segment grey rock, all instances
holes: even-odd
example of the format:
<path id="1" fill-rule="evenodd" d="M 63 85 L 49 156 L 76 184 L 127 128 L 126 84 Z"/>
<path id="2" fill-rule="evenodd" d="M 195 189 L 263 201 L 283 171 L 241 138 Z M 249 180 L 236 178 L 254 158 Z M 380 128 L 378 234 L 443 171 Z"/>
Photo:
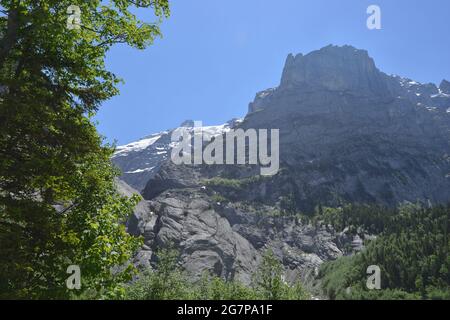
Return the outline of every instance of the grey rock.
<path id="1" fill-rule="evenodd" d="M 180 251 L 183 267 L 194 280 L 198 278 L 206 271 L 227 279 L 238 279 L 243 282 L 249 284 L 264 252 L 269 249 L 276 253 L 286 266 L 286 270 L 293 274 L 306 278 L 309 272 L 325 261 L 335 259 L 343 254 L 337 244 L 335 236 L 322 228 L 299 224 L 293 219 L 289 219 L 270 217 L 258 217 L 252 212 L 247 212 L 237 209 L 234 205 L 218 206 L 211 202 L 210 198 L 199 189 L 186 189 L 169 192 L 165 192 L 150 201 L 150 206 L 158 217 L 151 233 L 143 233 L 147 247 L 142 249 L 136 257 L 135 262 L 142 267 L 148 266 L 148 261 L 153 260 L 149 256 L 151 252 L 155 252 L 158 248 L 176 246 Z M 141 216 L 140 219 L 147 221 L 149 217 Z"/>
<path id="2" fill-rule="evenodd" d="M 358 50 L 353 47 L 349 46 L 338 47 L 330 45 L 317 51 L 314 51 L 306 55 L 299 54 L 295 56 L 289 55 L 286 61 L 281 81 L 280 88 L 293 88 L 300 87 L 304 89 L 320 87 L 321 90 L 344 91 L 359 94 L 363 94 L 383 96 L 389 94 L 388 87 L 383 78 L 383 74 L 377 69 L 374 62 L 365 50 Z"/>
<path id="3" fill-rule="evenodd" d="M 192 133 L 194 126 L 194 120 L 186 120 L 177 128 L 150 135 L 139 140 L 122 146 L 118 146 L 112 158 L 113 163 L 122 171 L 121 179 L 138 191 L 142 192 L 149 180 L 153 179 L 156 175 L 162 171 L 161 166 L 170 159 L 170 154 L 172 149 L 176 143 L 171 140 L 173 132 L 182 128 L 186 128 Z M 238 125 L 242 120 L 235 118 L 222 125 L 214 126 L 210 126 L 204 130 L 214 136 Z M 180 186 L 174 180 L 172 183 L 168 183 L 168 187 L 176 187 Z"/>
<path id="4" fill-rule="evenodd" d="M 281 172 L 269 178 L 258 178 L 258 166 L 232 165 L 212 166 L 176 166 L 168 160 L 158 160 L 158 168 L 150 175 L 141 175 L 142 181 L 132 180 L 135 185 L 143 186 L 144 206 L 129 222 L 130 232 L 144 236 L 146 245 L 136 258 L 137 264 L 147 266 L 157 248 L 174 245 L 180 250 L 183 267 L 196 279 L 206 270 L 227 279 L 236 278 L 249 283 L 264 251 L 271 249 L 283 263 L 288 279 L 302 278 L 307 281 L 322 263 L 363 249 L 363 239 L 373 238 L 360 229 L 356 235 L 348 232 L 337 234 L 328 226 L 304 224 L 296 218 L 277 215 L 281 210 L 281 199 L 289 195 L 297 212 L 311 213 L 318 204 L 335 207 L 344 202 L 375 203 L 394 207 L 404 201 L 430 203 L 447 203 L 450 199 L 450 118 L 447 85 L 422 84 L 406 78 L 387 75 L 380 71 L 366 52 L 349 46 L 340 47 L 330 46 L 306 55 L 288 56 L 279 87 L 257 93 L 245 119 L 227 125 L 244 129 L 255 128 L 280 129 Z M 114 157 L 115 162 L 125 170 L 129 170 L 128 163 L 145 161 L 146 152 L 153 156 L 155 150 L 149 148 Z M 236 188 L 225 185 L 206 185 L 205 181 L 214 177 L 245 181 L 250 177 L 254 178 Z M 230 203 L 217 203 L 217 196 L 225 197 Z"/>
<path id="5" fill-rule="evenodd" d="M 450 94 L 450 82 L 444 79 L 441 83 L 439 88 L 440 88 L 443 93 Z"/>

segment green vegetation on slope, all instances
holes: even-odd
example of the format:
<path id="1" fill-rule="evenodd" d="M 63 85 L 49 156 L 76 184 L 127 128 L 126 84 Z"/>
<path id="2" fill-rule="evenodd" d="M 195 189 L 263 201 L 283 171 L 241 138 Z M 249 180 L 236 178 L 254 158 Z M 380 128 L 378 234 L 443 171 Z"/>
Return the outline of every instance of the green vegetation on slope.
<path id="1" fill-rule="evenodd" d="M 450 206 L 440 206 L 432 208 L 422 208 L 416 205 L 405 205 L 394 211 L 379 211 L 377 215 L 371 216 L 368 225 L 384 225 L 384 230 L 375 240 L 371 241 L 362 252 L 350 257 L 344 257 L 332 262 L 325 263 L 321 269 L 320 274 L 323 289 L 326 295 L 333 299 L 450 299 L 450 258 L 449 254 L 450 240 L 448 236 L 450 224 Z M 367 267 L 371 265 L 378 265 L 381 270 L 381 290 L 368 290 L 366 286 L 367 276 Z M 365 222 L 365 213 L 360 218 Z M 335 219 L 341 222 L 342 216 Z"/>
<path id="2" fill-rule="evenodd" d="M 303 288 L 299 281 L 293 285 L 288 285 L 283 279 L 283 269 L 281 264 L 271 251 L 266 252 L 259 267 L 254 275 L 252 283 L 249 287 L 236 280 L 226 281 L 219 277 L 210 275 L 205 273 L 200 280 L 193 283 L 186 276 L 178 265 L 178 253 L 173 250 L 161 250 L 158 254 L 158 263 L 155 271 L 148 271 L 142 275 L 132 284 L 126 288 L 126 299 L 149 300 L 181 299 L 204 300 L 254 300 L 258 299 L 277 300 L 305 300 L 311 298 Z"/>

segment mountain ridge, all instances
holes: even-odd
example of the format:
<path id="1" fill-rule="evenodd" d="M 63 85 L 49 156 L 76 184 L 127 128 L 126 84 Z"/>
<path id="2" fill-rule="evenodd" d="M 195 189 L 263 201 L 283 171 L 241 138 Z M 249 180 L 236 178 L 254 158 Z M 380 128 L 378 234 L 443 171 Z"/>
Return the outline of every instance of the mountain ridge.
<path id="1" fill-rule="evenodd" d="M 246 284 L 265 250 L 270 249 L 282 261 L 289 279 L 300 277 L 306 281 L 322 263 L 362 249 L 362 238 L 369 236 L 362 229 L 357 235 L 347 232 L 337 232 L 328 226 L 316 226 L 302 220 L 297 216 L 313 214 L 318 207 L 340 207 L 347 203 L 365 203 L 393 207 L 405 202 L 421 202 L 428 205 L 450 202 L 450 98 L 447 93 L 447 84 L 444 80 L 439 88 L 433 84 L 423 84 L 396 76 L 389 76 L 379 71 L 367 53 L 348 46 L 342 47 L 330 46 L 311 55 L 288 56 L 280 86 L 260 92 L 249 106 L 249 113 L 233 127 L 243 129 L 280 128 L 280 172 L 273 177 L 260 177 L 258 167 L 246 165 L 175 165 L 167 158 L 157 163 L 159 168 L 146 177 L 147 172 L 134 173 L 144 178 L 136 183 L 144 186 L 141 192 L 150 211 L 137 213 L 132 219 L 132 233 L 144 236 L 145 245 L 136 258 L 135 264 L 151 268 L 155 251 L 159 248 L 174 245 L 179 249 L 183 266 L 195 278 L 207 270 L 226 279 L 239 278 Z M 125 165 L 155 155 L 156 142 L 143 150 L 113 158 L 114 162 L 125 171 L 133 170 Z M 351 61 L 354 54 L 362 59 L 346 67 L 346 63 L 335 66 L 329 61 Z M 170 145 L 168 132 L 164 145 Z M 354 82 L 353 75 L 362 80 Z"/>

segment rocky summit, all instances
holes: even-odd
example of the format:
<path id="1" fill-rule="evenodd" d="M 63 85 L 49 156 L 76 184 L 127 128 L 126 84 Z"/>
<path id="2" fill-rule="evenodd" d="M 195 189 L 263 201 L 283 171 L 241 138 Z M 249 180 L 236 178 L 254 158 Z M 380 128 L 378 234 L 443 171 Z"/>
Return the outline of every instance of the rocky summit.
<path id="1" fill-rule="evenodd" d="M 128 222 L 128 232 L 145 237 L 145 244 L 135 259 L 137 265 L 152 268 L 155 250 L 172 244 L 179 248 L 184 268 L 195 278 L 207 270 L 228 279 L 237 278 L 248 284 L 264 250 L 271 249 L 282 261 L 288 277 L 310 278 L 321 263 L 362 249 L 360 236 L 336 232 L 331 227 L 310 223 L 295 216 L 286 216 L 283 211 L 309 213 L 319 206 L 338 207 L 345 203 L 373 203 L 392 207 L 406 201 L 430 204 L 447 203 L 450 199 L 450 83 L 445 80 L 439 85 L 422 83 L 381 72 L 367 52 L 348 46 L 329 46 L 305 55 L 288 55 L 279 86 L 259 92 L 249 106 L 249 111 L 244 120 L 206 129 L 222 135 L 228 128 L 280 129 L 280 172 L 272 177 L 261 177 L 257 167 L 248 165 L 174 165 L 170 160 L 170 130 L 118 148 L 113 160 L 124 172 L 123 179 L 130 187 L 121 181 L 118 186 L 126 194 L 133 192 L 131 186 L 140 191 L 145 199 Z"/>

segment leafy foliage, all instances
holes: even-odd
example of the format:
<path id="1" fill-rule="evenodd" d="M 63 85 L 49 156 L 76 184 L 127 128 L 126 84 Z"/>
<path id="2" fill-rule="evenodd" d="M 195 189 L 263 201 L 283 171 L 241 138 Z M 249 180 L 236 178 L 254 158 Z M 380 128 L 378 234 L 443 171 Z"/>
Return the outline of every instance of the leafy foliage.
<path id="1" fill-rule="evenodd" d="M 126 298 L 136 300 L 166 300 L 187 299 L 189 295 L 188 287 L 186 285 L 186 280 L 181 270 L 178 265 L 178 251 L 171 249 L 167 250 L 160 250 L 158 253 L 158 267 L 155 272 L 147 271 L 130 287 L 127 288 L 126 293 Z"/>
<path id="2" fill-rule="evenodd" d="M 258 295 L 264 299 L 271 300 L 301 300 L 308 299 L 309 295 L 303 288 L 300 282 L 298 280 L 294 285 L 290 285 L 284 280 L 283 271 L 283 267 L 278 259 L 274 255 L 272 251 L 267 251 L 264 255 L 261 263 L 253 279 L 253 286 Z"/>
<path id="3" fill-rule="evenodd" d="M 327 225 L 331 225 L 337 231 L 343 231 L 346 227 L 354 231 L 359 228 L 363 228 L 367 233 L 374 234 L 378 234 L 384 231 L 386 227 L 390 224 L 393 217 L 397 215 L 397 210 L 395 209 L 374 205 L 352 204 L 346 204 L 341 207 L 333 208 L 318 206 L 314 215 L 314 220 L 319 221 Z"/>
<path id="4" fill-rule="evenodd" d="M 204 180 L 204 183 L 208 186 L 212 187 L 228 189 L 228 190 L 241 191 L 249 187 L 254 184 L 262 181 L 268 177 L 257 175 L 249 177 L 240 179 L 235 179 L 219 177 L 215 177 L 210 179 Z"/>
<path id="5" fill-rule="evenodd" d="M 394 216 L 390 212 L 378 213 L 385 226 L 383 231 L 377 239 L 370 242 L 364 251 L 352 257 L 344 257 L 324 265 L 321 270 L 322 283 L 326 293 L 330 298 L 345 299 L 349 298 L 362 299 L 393 299 L 397 298 L 406 299 L 426 298 L 431 299 L 450 299 L 450 260 L 449 256 L 450 240 L 448 236 L 450 224 L 450 206 L 442 206 L 431 208 L 422 208 L 416 205 L 404 205 L 395 211 Z M 376 290 L 370 291 L 366 289 L 367 269 L 371 265 L 380 266 L 382 290 Z M 386 216 L 391 217 L 385 221 Z"/>
<path id="6" fill-rule="evenodd" d="M 164 249 L 159 251 L 158 255 L 159 259 L 156 270 L 144 273 L 132 284 L 126 288 L 126 299 L 150 300 L 169 299 L 212 300 L 252 300 L 259 299 L 282 300 L 302 300 L 309 299 L 309 295 L 303 288 L 300 282 L 290 285 L 283 281 L 283 275 L 281 263 L 271 252 L 266 252 L 258 269 L 254 276 L 253 282 L 251 286 L 247 286 L 236 280 L 226 281 L 219 277 L 204 273 L 200 280 L 193 283 L 188 279 L 178 264 L 176 251 Z"/>
<path id="7" fill-rule="evenodd" d="M 114 179 L 118 174 L 110 162 L 112 147 L 104 146 L 91 119 L 103 101 L 117 94 L 119 79 L 105 68 L 105 56 L 113 44 L 122 43 L 141 49 L 152 43 L 156 36 L 160 36 L 159 22 L 169 14 L 168 0 L 112 0 L 106 4 L 99 0 L 90 1 L 74 0 L 0 0 L 3 14 L 0 18 L 0 298 L 65 298 L 73 294 L 65 288 L 66 268 L 72 264 L 80 265 L 82 274 L 82 288 L 77 295 L 91 288 L 100 295 L 101 288 L 107 288 L 110 295 L 121 295 L 120 283 L 131 278 L 132 267 L 125 264 L 141 241 L 125 233 L 124 220 L 138 200 L 121 197 L 115 190 Z M 81 10 L 81 30 L 67 30 L 67 7 L 77 5 Z M 150 8 L 157 23 L 144 23 L 134 13 L 136 8 Z"/>

